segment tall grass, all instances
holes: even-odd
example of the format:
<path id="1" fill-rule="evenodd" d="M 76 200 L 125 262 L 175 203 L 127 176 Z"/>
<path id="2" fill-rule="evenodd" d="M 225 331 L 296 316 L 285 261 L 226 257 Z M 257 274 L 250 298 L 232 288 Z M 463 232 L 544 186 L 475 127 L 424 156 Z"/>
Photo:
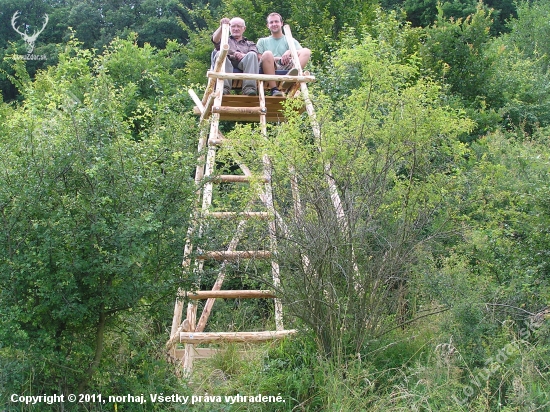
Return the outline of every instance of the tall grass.
<path id="1" fill-rule="evenodd" d="M 508 323 L 502 326 L 475 356 L 468 353 L 468 346 L 456 341 L 449 332 L 448 323 L 456 320 L 456 313 L 450 312 L 405 330 L 399 329 L 383 337 L 370 340 L 362 352 L 341 361 L 320 357 L 314 336 L 304 333 L 292 339 L 267 345 L 250 347 L 244 356 L 234 345 L 218 356 L 204 362 L 196 388 L 200 393 L 249 394 L 283 395 L 285 403 L 223 405 L 229 411 L 322 411 L 332 412 L 363 411 L 472 411 L 481 412 L 544 411 L 550 408 L 550 390 L 549 333 L 545 325 L 528 336 L 520 336 L 521 325 Z M 485 358 L 481 363 L 476 360 L 481 352 Z"/>

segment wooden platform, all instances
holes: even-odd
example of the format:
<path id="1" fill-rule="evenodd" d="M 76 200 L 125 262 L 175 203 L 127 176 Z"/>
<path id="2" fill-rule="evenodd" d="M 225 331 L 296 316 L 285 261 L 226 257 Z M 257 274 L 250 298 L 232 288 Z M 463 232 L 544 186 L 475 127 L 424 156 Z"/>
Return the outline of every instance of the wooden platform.
<path id="1" fill-rule="evenodd" d="M 224 95 L 222 99 L 223 104 L 222 108 L 226 107 L 235 109 L 240 108 L 257 108 L 261 111 L 259 96 L 232 95 Z M 266 121 L 272 123 L 284 122 L 286 120 L 282 112 L 283 108 L 282 104 L 286 99 L 286 97 L 281 97 L 265 96 Z M 236 110 L 234 112 L 226 111 L 219 111 L 221 121 L 258 122 L 259 117 L 259 113 L 248 113 Z M 199 107 L 194 106 L 194 115 L 201 115 Z M 206 114 L 205 118 L 209 117 L 214 109 L 214 107 Z M 301 110 L 302 113 L 305 109 L 305 105 Z"/>

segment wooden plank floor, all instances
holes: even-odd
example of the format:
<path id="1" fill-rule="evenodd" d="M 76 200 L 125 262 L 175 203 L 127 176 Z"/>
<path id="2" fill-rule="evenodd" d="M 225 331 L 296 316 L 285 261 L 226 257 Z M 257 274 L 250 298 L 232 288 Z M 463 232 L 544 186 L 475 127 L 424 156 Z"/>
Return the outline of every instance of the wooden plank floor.
<path id="1" fill-rule="evenodd" d="M 265 97 L 267 113 L 266 114 L 266 121 L 272 123 L 283 122 L 286 120 L 284 117 L 282 112 L 283 108 L 282 104 L 286 99 L 286 97 L 279 97 L 267 96 Z M 259 96 L 232 95 L 224 95 L 222 101 L 222 107 L 232 107 L 236 108 L 243 107 L 249 108 L 259 106 Z M 256 114 L 230 113 L 220 113 L 220 120 L 225 121 L 255 122 L 259 122 L 259 116 Z M 201 115 L 197 107 L 194 107 L 194 115 Z M 205 118 L 209 117 L 211 113 L 209 112 Z M 299 112 L 303 112 L 304 108 Z"/>

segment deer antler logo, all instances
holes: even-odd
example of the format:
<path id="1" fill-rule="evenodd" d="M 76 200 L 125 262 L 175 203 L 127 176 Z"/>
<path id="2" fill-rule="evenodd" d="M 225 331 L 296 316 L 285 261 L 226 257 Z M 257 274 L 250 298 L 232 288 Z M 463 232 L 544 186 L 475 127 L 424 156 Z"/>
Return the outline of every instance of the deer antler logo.
<path id="1" fill-rule="evenodd" d="M 28 35 L 27 31 L 29 27 L 26 23 L 24 32 L 21 32 L 16 25 L 16 21 L 20 15 L 20 11 L 16 11 L 13 15 L 11 20 L 12 26 L 15 31 L 22 36 L 23 40 L 27 43 L 27 51 L 30 55 L 33 51 L 35 46 L 35 42 L 38 37 L 47 25 L 49 19 L 47 14 L 44 15 L 44 23 L 41 29 L 37 31 L 34 31 L 32 35 Z"/>

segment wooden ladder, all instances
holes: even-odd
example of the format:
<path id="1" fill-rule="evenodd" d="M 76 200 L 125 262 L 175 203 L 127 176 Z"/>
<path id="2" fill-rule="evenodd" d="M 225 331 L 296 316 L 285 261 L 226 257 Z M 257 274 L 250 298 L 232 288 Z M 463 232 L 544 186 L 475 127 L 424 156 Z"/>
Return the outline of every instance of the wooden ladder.
<path id="1" fill-rule="evenodd" d="M 167 347 L 172 358 L 182 360 L 184 371 L 188 373 L 192 371 L 194 359 L 207 358 L 218 352 L 210 348 L 197 347 L 201 344 L 228 342 L 260 342 L 282 338 L 294 334 L 295 330 L 284 329 L 282 306 L 273 290 L 222 290 L 228 263 L 248 259 L 267 259 L 271 261 L 272 282 L 276 289 L 280 284 L 280 273 L 277 258 L 276 220 L 284 226 L 277 216 L 273 202 L 271 180 L 271 161 L 265 153 L 261 157 L 262 172 L 260 176 L 254 176 L 250 169 L 238 159 L 234 159 L 241 171 L 240 175 L 217 174 L 216 152 L 229 141 L 220 133 L 219 120 L 258 121 L 262 137 L 267 138 L 267 121 L 284 121 L 281 103 L 286 98 L 264 96 L 264 82 L 269 80 L 286 81 L 307 89 L 306 82 L 314 81 L 314 77 L 299 70 L 298 76 L 282 76 L 256 75 L 241 73 L 224 73 L 224 62 L 228 49 L 227 43 L 229 27 L 225 24 L 222 30 L 221 51 L 214 67 L 208 74 L 209 82 L 202 101 L 192 90 L 188 91 L 196 104 L 195 113 L 200 115 L 201 132 L 198 145 L 199 158 L 195 174 L 195 181 L 197 188 L 196 206 L 188 232 L 184 251 L 183 270 L 188 273 L 194 269 L 201 278 L 206 260 L 220 265 L 212 290 L 179 291 L 175 306 L 170 338 Z M 275 330 L 247 332 L 204 332 L 214 303 L 217 298 L 230 299 L 258 298 L 274 300 Z M 214 185 L 222 183 L 229 186 L 237 184 L 260 185 L 259 196 L 261 211 L 258 207 L 241 210 L 212 211 Z M 228 219 L 236 223 L 231 240 L 223 250 L 202 250 L 199 245 L 209 219 Z M 245 228 L 251 219 L 266 222 L 269 248 L 256 250 L 239 250 Z M 252 79 L 258 82 L 258 96 L 247 96 L 223 95 L 223 81 L 227 79 Z M 199 300 L 205 300 L 201 315 L 197 321 L 198 304 Z M 289 94 L 296 94 L 298 87 L 290 87 Z M 186 315 L 183 319 L 184 305 L 187 300 Z M 292 39 L 290 31 L 287 27 L 288 36 Z M 291 49 L 297 58 L 296 50 Z M 209 133 L 207 125 L 209 119 Z"/>
<path id="2" fill-rule="evenodd" d="M 216 151 L 226 140 L 219 134 L 217 116 L 213 115 L 211 121 L 210 135 L 207 141 L 207 152 L 205 164 L 197 169 L 197 182 L 201 181 L 198 197 L 203 201 L 200 210 L 194 217 L 195 224 L 189 230 L 184 252 L 183 266 L 185 271 L 192 270 L 193 239 L 196 235 L 199 242 L 208 219 L 222 219 L 236 222 L 232 237 L 226 248 L 219 250 L 202 250 L 197 247 L 197 251 L 194 255 L 196 271 L 200 279 L 206 260 L 219 263 L 218 274 L 211 291 L 180 291 L 175 307 L 171 336 L 168 345 L 174 358 L 182 359 L 184 370 L 189 373 L 192 369 L 194 359 L 208 357 L 218 352 L 209 348 L 200 348 L 196 345 L 223 342 L 259 342 L 286 337 L 296 330 L 285 330 L 283 326 L 282 307 L 280 300 L 276 298 L 275 293 L 269 290 L 222 290 L 228 263 L 248 259 L 270 259 L 273 285 L 277 287 L 280 283 L 279 266 L 276 260 L 276 243 L 273 201 L 271 193 L 271 182 L 270 163 L 267 156 L 263 157 L 263 176 L 254 176 L 244 164 L 239 165 L 244 175 L 226 175 L 216 174 Z M 231 299 L 274 299 L 276 329 L 272 331 L 238 332 L 204 332 L 216 298 Z M 231 184 L 255 184 L 263 186 L 260 192 L 260 200 L 264 210 L 222 211 L 212 212 L 213 186 L 220 183 Z M 247 222 L 252 219 L 266 221 L 269 240 L 269 250 L 238 250 Z M 206 300 L 200 317 L 197 321 L 198 300 Z M 185 320 L 181 321 L 185 301 L 188 301 Z M 178 344 L 184 344 L 184 349 L 178 349 Z"/>

